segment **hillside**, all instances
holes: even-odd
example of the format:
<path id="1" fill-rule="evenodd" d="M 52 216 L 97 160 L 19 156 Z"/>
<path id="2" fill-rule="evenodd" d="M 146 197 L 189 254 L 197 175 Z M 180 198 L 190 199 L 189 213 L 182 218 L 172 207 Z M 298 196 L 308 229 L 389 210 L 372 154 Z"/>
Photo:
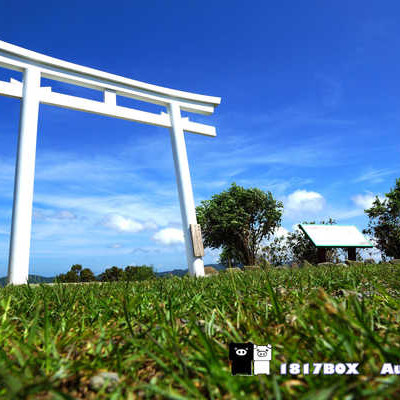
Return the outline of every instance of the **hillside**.
<path id="1" fill-rule="evenodd" d="M 157 272 L 155 273 L 157 277 L 165 277 L 170 275 L 182 277 L 188 272 L 188 269 L 174 269 L 169 271 Z M 38 275 L 29 275 L 29 283 L 51 283 L 55 281 L 55 277 L 45 277 Z M 226 268 L 221 264 L 207 264 L 207 266 L 211 266 L 218 270 L 222 270 Z M 0 286 L 3 287 L 7 284 L 7 277 L 2 277 L 0 280 Z M 99 276 L 96 276 L 97 281 L 99 278 Z"/>
<path id="2" fill-rule="evenodd" d="M 393 371 L 382 375 L 382 371 L 392 371 L 391 365 L 398 365 L 400 357 L 400 287 L 400 265 L 376 264 L 375 265 L 306 267 L 299 269 L 272 268 L 261 270 L 218 274 L 207 279 L 173 278 L 128 283 L 49 286 L 38 287 L 27 290 L 23 287 L 7 287 L 0 291 L 2 350 L 0 361 L 0 398 L 13 400 L 18 398 L 131 399 L 238 399 L 257 400 L 263 398 L 288 399 L 394 399 L 400 397 L 400 381 Z M 261 346 L 272 345 L 271 375 L 233 376 L 229 356 L 229 343 L 249 343 Z M 320 362 L 328 367 L 336 363 L 338 373 L 323 373 Z M 350 362 L 359 374 L 351 375 L 343 372 L 347 367 Z M 113 382 L 107 382 L 102 376 L 107 373 L 113 377 Z M 307 372 L 301 373 L 298 364 Z"/>
<path id="3" fill-rule="evenodd" d="M 54 277 L 45 277 L 38 275 L 29 275 L 29 283 L 50 283 L 54 281 Z M 4 287 L 6 285 L 7 281 L 7 277 L 3 277 L 1 278 L 0 279 L 0 286 Z"/>

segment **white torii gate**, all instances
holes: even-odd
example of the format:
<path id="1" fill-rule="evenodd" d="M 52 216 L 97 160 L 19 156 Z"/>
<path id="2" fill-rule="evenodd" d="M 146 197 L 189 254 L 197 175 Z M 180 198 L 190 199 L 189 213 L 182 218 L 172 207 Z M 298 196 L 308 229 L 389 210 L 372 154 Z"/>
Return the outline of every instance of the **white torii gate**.
<path id="1" fill-rule="evenodd" d="M 57 59 L 4 42 L 0 40 L 0 67 L 23 72 L 23 83 L 12 79 L 8 82 L 0 81 L 0 95 L 21 99 L 20 122 L 14 188 L 14 194 L 8 270 L 8 284 L 24 284 L 28 281 L 33 198 L 36 145 L 39 104 L 41 103 L 169 128 L 177 182 L 189 275 L 204 276 L 204 269 L 201 236 L 195 234 L 200 230 L 197 225 L 195 207 L 184 136 L 184 131 L 214 137 L 216 133 L 215 127 L 193 122 L 181 116 L 181 110 L 210 116 L 221 102 L 220 98 L 196 94 L 162 87 L 130 79 Z M 74 96 L 53 92 L 51 87 L 41 87 L 41 77 L 102 91 L 105 99 L 101 102 Z M 117 105 L 116 96 L 127 97 L 167 107 L 167 113 L 156 114 Z"/>

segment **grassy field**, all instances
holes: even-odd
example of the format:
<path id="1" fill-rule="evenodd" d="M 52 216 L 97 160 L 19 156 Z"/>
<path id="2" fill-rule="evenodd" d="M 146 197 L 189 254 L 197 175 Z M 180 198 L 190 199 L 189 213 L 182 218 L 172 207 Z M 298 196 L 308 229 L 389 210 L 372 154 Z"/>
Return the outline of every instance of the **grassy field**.
<path id="1" fill-rule="evenodd" d="M 0 290 L 0 399 L 96 398 L 125 399 L 145 398 L 198 399 L 253 399 L 268 398 L 331 399 L 400 399 L 400 376 L 379 375 L 383 362 L 400 363 L 400 266 L 387 264 L 352 267 L 327 267 L 222 273 L 202 279 L 176 277 L 133 283 L 6 287 Z M 270 376 L 231 376 L 228 354 L 228 343 L 249 341 L 262 345 L 270 343 L 274 348 Z M 278 374 L 280 363 L 310 363 L 317 362 L 359 362 L 359 375 L 282 375 Z M 90 378 L 103 371 L 116 372 L 120 380 L 114 387 L 96 392 L 89 385 Z"/>

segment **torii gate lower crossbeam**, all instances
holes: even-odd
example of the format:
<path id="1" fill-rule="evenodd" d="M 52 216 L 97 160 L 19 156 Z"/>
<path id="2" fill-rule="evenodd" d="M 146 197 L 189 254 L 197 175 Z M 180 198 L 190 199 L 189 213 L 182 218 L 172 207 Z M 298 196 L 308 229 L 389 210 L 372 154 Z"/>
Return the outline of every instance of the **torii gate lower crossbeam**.
<path id="1" fill-rule="evenodd" d="M 27 283 L 29 274 L 29 260 L 32 216 L 35 162 L 39 104 L 43 103 L 83 111 L 170 128 L 171 142 L 180 203 L 182 222 L 189 274 L 196 276 L 204 276 L 204 266 L 202 258 L 194 248 L 191 226 L 197 224 L 194 201 L 184 135 L 184 130 L 208 136 L 215 136 L 215 128 L 207 125 L 192 122 L 187 118 L 181 118 L 181 110 L 210 115 L 220 102 L 220 98 L 201 95 L 169 89 L 132 80 L 52 58 L 0 41 L 0 67 L 14 69 L 23 72 L 23 85 L 12 79 L 10 83 L 0 81 L 0 94 L 21 99 L 21 107 L 14 190 L 14 196 L 9 256 L 8 283 L 17 285 Z M 51 88 L 41 88 L 41 77 L 68 82 L 79 86 L 90 87 L 104 92 L 104 102 L 100 102 L 52 92 Z M 133 98 L 166 106 L 168 113 L 155 114 L 116 105 L 116 95 Z"/>

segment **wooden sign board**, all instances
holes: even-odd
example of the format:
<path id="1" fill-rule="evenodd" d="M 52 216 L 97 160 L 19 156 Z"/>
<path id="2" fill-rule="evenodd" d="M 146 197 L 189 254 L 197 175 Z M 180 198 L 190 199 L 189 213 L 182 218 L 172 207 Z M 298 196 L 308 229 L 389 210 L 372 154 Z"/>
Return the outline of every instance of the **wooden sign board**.
<path id="1" fill-rule="evenodd" d="M 201 228 L 199 224 L 190 224 L 190 229 L 193 246 L 193 253 L 195 257 L 203 257 L 204 255 L 204 250 L 201 232 Z"/>
<path id="2" fill-rule="evenodd" d="M 300 229 L 306 234 L 316 247 L 327 247 L 331 248 L 335 247 L 340 248 L 352 247 L 363 248 L 369 248 L 373 246 L 363 235 L 355 226 L 331 225 L 321 224 L 299 224 Z"/>

